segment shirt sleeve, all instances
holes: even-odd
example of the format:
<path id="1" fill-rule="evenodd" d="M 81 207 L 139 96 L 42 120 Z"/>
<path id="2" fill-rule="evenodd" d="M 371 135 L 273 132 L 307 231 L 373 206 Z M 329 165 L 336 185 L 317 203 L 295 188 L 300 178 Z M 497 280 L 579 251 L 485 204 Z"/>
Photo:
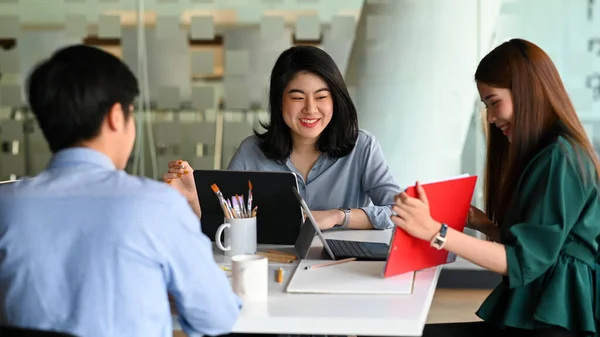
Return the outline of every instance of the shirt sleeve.
<path id="1" fill-rule="evenodd" d="M 248 170 L 248 158 L 250 158 L 254 155 L 256 150 L 255 147 L 256 146 L 255 142 L 257 141 L 255 137 L 251 136 L 243 140 L 239 145 L 230 161 L 226 170 L 243 171 Z"/>
<path id="2" fill-rule="evenodd" d="M 400 187 L 395 181 L 379 144 L 374 137 L 371 137 L 365 153 L 365 167 L 362 179 L 362 185 L 364 192 L 368 194 L 374 205 L 362 207 L 361 208 L 366 214 L 375 229 L 385 229 L 393 227 L 394 225 L 390 218 L 392 214 L 391 208 L 394 202 L 394 196 L 400 193 Z"/>
<path id="3" fill-rule="evenodd" d="M 180 323 L 184 332 L 189 336 L 200 335 L 220 335 L 230 333 L 239 315 L 241 308 L 241 301 L 235 294 L 225 273 L 215 262 L 210 241 L 201 231 L 199 221 L 184 200 L 173 207 L 173 223 L 165 223 L 165 229 L 162 233 L 165 244 L 161 252 L 167 258 L 163 268 L 166 275 L 168 291 L 172 296 L 178 311 Z"/>
<path id="4" fill-rule="evenodd" d="M 236 150 L 227 167 L 227 170 L 237 171 L 241 171 L 246 170 L 245 162 L 244 157 L 243 151 L 241 151 L 241 147 Z"/>
<path id="5" fill-rule="evenodd" d="M 517 192 L 518 207 L 524 212 L 523 221 L 512 225 L 509 229 L 513 241 L 509 244 L 505 245 L 507 258 L 509 287 L 514 288 L 528 284 L 539 277 L 550 268 L 557 259 L 561 249 L 570 231 L 578 220 L 587 198 L 586 191 L 582 182 L 582 174 L 576 159 L 570 158 L 564 149 L 557 145 L 546 154 L 542 154 L 536 161 L 523 179 L 522 187 Z"/>

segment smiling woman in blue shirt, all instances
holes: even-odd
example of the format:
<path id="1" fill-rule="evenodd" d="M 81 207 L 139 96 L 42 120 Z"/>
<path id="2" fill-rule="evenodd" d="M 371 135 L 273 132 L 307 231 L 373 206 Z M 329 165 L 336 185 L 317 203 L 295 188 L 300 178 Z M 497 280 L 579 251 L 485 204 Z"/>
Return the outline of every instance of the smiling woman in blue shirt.
<path id="1" fill-rule="evenodd" d="M 294 172 L 297 176 L 299 191 L 311 209 L 321 229 L 328 229 L 337 226 L 356 229 L 385 229 L 393 226 L 390 218 L 394 195 L 400 192 L 400 188 L 395 181 L 386 162 L 379 144 L 373 135 L 364 130 L 359 129 L 356 109 L 350 97 L 341 73 L 332 58 L 322 49 L 311 46 L 294 46 L 284 51 L 277 60 L 271 74 L 269 99 L 270 121 L 262 126 L 267 130 L 263 133 L 258 132 L 242 141 L 228 166 L 228 170 L 274 171 Z M 187 162 L 180 160 L 169 163 L 169 171 L 163 175 L 163 179 L 186 195 L 199 214 L 198 202 L 191 168 Z"/>

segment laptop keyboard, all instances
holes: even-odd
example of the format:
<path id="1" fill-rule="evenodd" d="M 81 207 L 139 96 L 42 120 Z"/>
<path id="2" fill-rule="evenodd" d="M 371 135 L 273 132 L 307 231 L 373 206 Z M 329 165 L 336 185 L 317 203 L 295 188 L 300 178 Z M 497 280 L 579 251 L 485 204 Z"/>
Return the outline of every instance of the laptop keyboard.
<path id="1" fill-rule="evenodd" d="M 371 257 L 373 256 L 369 250 L 368 250 L 363 242 L 356 241 L 342 240 L 333 240 L 329 239 L 327 242 L 335 256 L 352 257 Z"/>

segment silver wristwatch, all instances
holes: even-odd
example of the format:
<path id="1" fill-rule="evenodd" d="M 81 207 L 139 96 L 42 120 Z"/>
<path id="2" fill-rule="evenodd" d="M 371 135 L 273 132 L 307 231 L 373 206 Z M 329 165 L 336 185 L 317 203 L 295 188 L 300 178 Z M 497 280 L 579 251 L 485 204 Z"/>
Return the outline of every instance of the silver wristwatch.
<path id="1" fill-rule="evenodd" d="M 351 209 L 349 208 L 339 208 L 339 210 L 344 212 L 345 215 L 342 224 L 339 225 L 344 228 L 346 228 L 347 227 L 350 220 L 350 215 Z"/>

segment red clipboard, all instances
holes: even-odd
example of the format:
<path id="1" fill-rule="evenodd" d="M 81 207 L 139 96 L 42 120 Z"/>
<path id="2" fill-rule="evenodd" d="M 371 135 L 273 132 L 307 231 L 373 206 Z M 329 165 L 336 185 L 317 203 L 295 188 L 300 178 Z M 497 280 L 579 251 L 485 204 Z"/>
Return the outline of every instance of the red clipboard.
<path id="1" fill-rule="evenodd" d="M 477 179 L 477 176 L 467 176 L 458 178 L 425 184 L 422 185 L 426 193 L 429 203 L 431 215 L 434 220 L 443 223 L 456 230 L 462 232 L 465 227 Z M 388 277 L 453 262 L 456 256 L 443 249 L 438 250 L 430 246 L 430 242 L 413 237 L 400 228 L 395 226 L 389 252 L 384 271 L 384 277 Z M 407 194 L 412 197 L 416 197 L 416 190 L 413 185 L 406 190 Z"/>

